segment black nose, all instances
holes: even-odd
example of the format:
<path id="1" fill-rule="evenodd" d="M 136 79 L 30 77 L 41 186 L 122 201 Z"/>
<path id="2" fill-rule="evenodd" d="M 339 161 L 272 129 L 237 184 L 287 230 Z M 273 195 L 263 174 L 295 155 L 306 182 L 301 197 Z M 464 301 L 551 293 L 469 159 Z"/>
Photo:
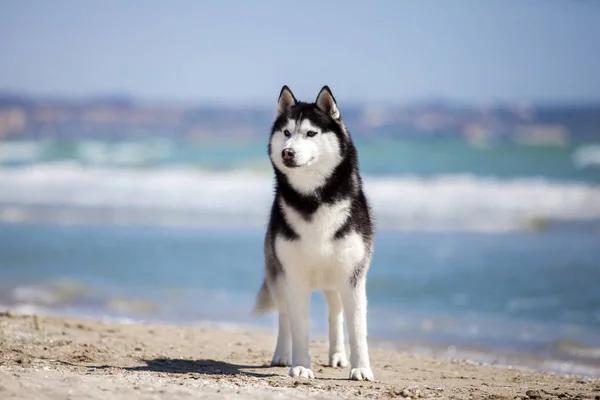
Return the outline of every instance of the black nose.
<path id="1" fill-rule="evenodd" d="M 292 149 L 287 148 L 282 151 L 282 156 L 284 160 L 291 160 L 294 158 L 295 154 L 294 150 Z"/>

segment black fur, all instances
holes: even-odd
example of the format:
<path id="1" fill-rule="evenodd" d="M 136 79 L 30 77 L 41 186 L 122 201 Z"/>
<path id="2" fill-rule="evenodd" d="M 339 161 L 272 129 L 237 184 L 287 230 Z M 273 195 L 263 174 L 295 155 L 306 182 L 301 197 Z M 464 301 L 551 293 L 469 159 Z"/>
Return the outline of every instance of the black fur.
<path id="1" fill-rule="evenodd" d="M 296 104 L 276 119 L 272 127 L 271 136 L 275 132 L 282 129 L 289 119 L 307 119 L 320 128 L 323 134 L 333 134 L 337 136 L 340 144 L 341 161 L 323 186 L 317 189 L 314 194 L 306 195 L 299 192 L 291 186 L 286 176 L 273 164 L 275 175 L 275 195 L 267 235 L 271 240 L 271 249 L 274 255 L 274 240 L 278 234 L 289 240 L 299 240 L 299 236 L 287 222 L 279 205 L 281 197 L 291 207 L 295 209 L 306 221 L 310 221 L 321 204 L 331 204 L 346 199 L 351 199 L 351 207 L 348 219 L 334 234 L 334 239 L 341 239 L 351 232 L 355 231 L 361 235 L 367 246 L 368 252 L 372 250 L 374 228 L 370 209 L 362 188 L 362 181 L 359 174 L 357 152 L 350 135 L 341 119 L 335 119 L 323 111 L 314 103 L 296 102 Z M 350 279 L 350 283 L 355 286 L 358 280 L 364 273 L 364 267 L 358 266 Z M 282 272 L 282 268 L 276 268 L 272 272 Z M 270 155 L 271 151 L 269 140 L 268 152 Z"/>

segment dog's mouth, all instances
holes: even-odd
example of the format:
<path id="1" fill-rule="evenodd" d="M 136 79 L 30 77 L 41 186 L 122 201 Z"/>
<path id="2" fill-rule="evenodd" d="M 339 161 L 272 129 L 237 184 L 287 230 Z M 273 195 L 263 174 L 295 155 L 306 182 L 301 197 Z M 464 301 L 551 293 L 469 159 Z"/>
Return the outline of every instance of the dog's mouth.
<path id="1" fill-rule="evenodd" d="M 289 168 L 298 168 L 305 167 L 310 165 L 314 162 L 315 158 L 313 157 L 310 159 L 305 163 L 301 164 L 297 164 L 295 160 L 285 160 L 284 158 L 283 163 L 284 165 Z"/>

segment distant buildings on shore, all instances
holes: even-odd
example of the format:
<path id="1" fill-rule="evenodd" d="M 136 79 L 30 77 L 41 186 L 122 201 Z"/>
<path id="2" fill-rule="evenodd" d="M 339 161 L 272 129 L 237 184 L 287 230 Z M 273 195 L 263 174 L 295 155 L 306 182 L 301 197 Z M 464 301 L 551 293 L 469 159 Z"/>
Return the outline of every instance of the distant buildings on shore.
<path id="1" fill-rule="evenodd" d="M 218 139 L 258 139 L 266 136 L 272 123 L 273 110 L 264 108 L 213 106 L 192 107 L 143 105 L 122 97 L 94 99 L 85 101 L 36 99 L 12 95 L 0 94 L 0 139 L 73 139 L 88 138 L 112 140 L 152 137 L 175 137 L 195 140 Z M 353 135 L 358 138 L 407 138 L 460 137 L 475 145 L 483 145 L 491 140 L 508 140 L 529 144 L 561 145 L 574 140 L 600 140 L 600 105 L 537 106 L 525 104 L 494 106 L 461 106 L 449 104 L 407 104 L 401 105 L 365 106 L 343 106 L 343 116 Z"/>

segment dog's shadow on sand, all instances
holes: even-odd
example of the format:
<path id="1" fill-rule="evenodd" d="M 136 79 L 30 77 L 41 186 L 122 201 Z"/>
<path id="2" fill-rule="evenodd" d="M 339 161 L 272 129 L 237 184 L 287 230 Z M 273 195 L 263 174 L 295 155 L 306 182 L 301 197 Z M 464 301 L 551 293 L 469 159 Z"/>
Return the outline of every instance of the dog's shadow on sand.
<path id="1" fill-rule="evenodd" d="M 274 373 L 262 373 L 248 370 L 267 369 L 272 369 L 272 367 L 265 365 L 241 365 L 229 363 L 221 361 L 207 359 L 203 360 L 191 360 L 163 358 L 155 359 L 141 359 L 146 365 L 131 367 L 116 367 L 107 365 L 91 367 L 95 369 L 119 368 L 128 371 L 137 371 L 160 372 L 174 374 L 180 374 L 197 373 L 207 375 L 242 375 L 258 377 L 270 377 L 278 375 Z"/>

